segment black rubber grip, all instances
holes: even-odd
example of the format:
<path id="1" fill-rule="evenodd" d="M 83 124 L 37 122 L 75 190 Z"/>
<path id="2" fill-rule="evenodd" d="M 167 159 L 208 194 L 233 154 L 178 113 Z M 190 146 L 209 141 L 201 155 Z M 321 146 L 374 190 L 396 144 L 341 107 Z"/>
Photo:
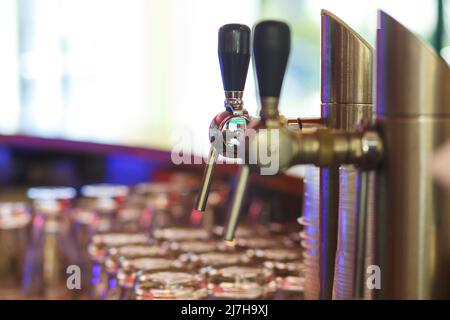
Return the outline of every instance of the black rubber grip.
<path id="1" fill-rule="evenodd" d="M 254 26 L 253 43 L 253 58 L 254 66 L 258 83 L 259 95 L 262 97 L 279 97 L 288 60 L 290 49 L 290 30 L 288 25 L 279 21 L 263 21 Z"/>
<path id="2" fill-rule="evenodd" d="M 218 52 L 221 71 L 222 75 L 223 85 L 225 91 L 244 91 L 251 54 L 250 49 L 250 37 L 251 31 L 248 26 L 240 24 L 228 24 L 220 27 L 218 34 Z"/>

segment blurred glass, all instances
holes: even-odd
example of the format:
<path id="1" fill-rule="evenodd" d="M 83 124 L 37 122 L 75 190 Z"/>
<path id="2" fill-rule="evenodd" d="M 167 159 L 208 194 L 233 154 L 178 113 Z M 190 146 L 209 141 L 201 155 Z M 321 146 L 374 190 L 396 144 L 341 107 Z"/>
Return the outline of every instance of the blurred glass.
<path id="1" fill-rule="evenodd" d="M 251 300 L 270 299 L 274 297 L 275 289 L 275 284 L 272 272 L 268 269 L 257 266 L 250 266 L 246 264 L 242 265 L 241 264 L 219 268 L 210 268 L 208 275 L 208 292 L 211 299 L 225 299 L 229 300 L 233 299 L 244 300 Z"/>
<path id="2" fill-rule="evenodd" d="M 27 196 L 33 200 L 33 217 L 31 235 L 26 254 L 23 278 L 23 285 L 27 296 L 32 298 L 59 299 L 77 298 L 78 290 L 69 290 L 66 286 L 67 275 L 66 271 L 69 266 L 78 264 L 79 258 L 79 254 L 74 241 L 70 233 L 70 222 L 69 213 L 71 205 L 71 201 L 75 195 L 75 190 L 68 187 L 38 187 L 27 190 Z"/>
<path id="3" fill-rule="evenodd" d="M 136 280 L 140 273 L 146 273 L 144 274 L 168 271 L 185 271 L 181 265 L 177 263 L 175 259 L 148 257 L 132 259 L 121 258 L 120 265 L 117 274 L 117 279 L 119 290 L 118 298 L 122 300 L 130 300 L 134 299 L 134 289 Z"/>
<path id="4" fill-rule="evenodd" d="M 128 194 L 128 187 L 124 185 L 106 184 L 94 184 L 90 185 L 86 185 L 81 188 L 81 193 L 83 197 L 93 200 L 89 209 L 95 212 L 96 221 L 88 225 L 98 232 L 102 232 L 119 231 L 120 227 L 119 222 L 119 212 L 124 206 L 125 201 Z"/>
<path id="5" fill-rule="evenodd" d="M 115 248 L 119 248 L 128 245 L 147 245 L 150 241 L 148 234 L 134 233 L 122 233 L 118 232 L 116 233 L 107 233 L 97 234 L 93 236 L 87 249 L 90 259 L 90 263 L 91 271 L 88 277 L 91 281 L 89 288 L 89 295 L 91 299 L 102 299 L 106 297 L 108 286 L 108 275 L 105 266 L 105 262 L 108 257 L 108 253 Z"/>
<path id="6" fill-rule="evenodd" d="M 169 271 L 162 272 L 144 272 L 138 275 L 135 287 L 135 296 L 137 300 L 202 300 L 207 298 L 207 290 L 203 278 L 199 275 L 193 275 L 185 272 Z"/>
<path id="7" fill-rule="evenodd" d="M 29 207 L 24 203 L 11 203 L 1 202 L 0 205 L 0 299 L 9 299 L 20 298 L 22 273 L 28 239 L 29 229 L 31 218 L 31 213 Z"/>

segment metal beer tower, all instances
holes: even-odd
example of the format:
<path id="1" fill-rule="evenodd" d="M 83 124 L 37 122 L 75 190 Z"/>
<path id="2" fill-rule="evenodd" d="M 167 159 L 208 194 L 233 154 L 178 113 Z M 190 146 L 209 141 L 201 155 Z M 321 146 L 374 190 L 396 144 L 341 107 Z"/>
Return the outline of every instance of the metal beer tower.
<path id="1" fill-rule="evenodd" d="M 295 132 L 280 124 L 277 107 L 279 92 L 265 89 L 281 87 L 287 60 L 279 53 L 288 54 L 289 28 L 283 24 L 273 25 L 275 32 L 264 21 L 255 27 L 254 44 L 254 58 L 261 102 L 261 122 L 265 126 L 251 125 L 257 134 L 251 135 L 247 150 L 250 159 L 256 159 L 256 164 L 245 164 L 261 168 L 265 166 L 257 150 L 263 149 L 279 156 L 280 172 L 296 164 L 312 164 L 321 167 L 320 239 L 320 299 L 332 299 L 334 278 L 339 274 L 339 265 L 335 265 L 340 253 L 337 245 L 343 241 L 352 247 L 352 255 L 346 258 L 345 265 L 352 265 L 352 291 L 344 298 L 407 299 L 450 299 L 450 193 L 434 181 L 429 172 L 432 153 L 450 137 L 450 69 L 446 62 L 429 47 L 393 18 L 380 10 L 377 35 L 376 76 L 376 120 L 372 121 L 373 105 L 372 89 L 373 51 L 364 40 L 331 13 L 322 11 L 322 127 L 319 120 L 315 129 Z M 366 268 L 369 263 L 379 267 L 381 286 L 368 295 L 366 288 Z M 351 188 L 355 192 L 339 193 L 343 182 L 348 182 L 349 174 L 356 174 Z M 227 239 L 232 239 L 237 220 L 236 210 L 225 234 Z M 354 232 L 346 232 L 338 221 L 350 220 L 354 222 Z M 272 130 L 277 130 L 278 138 L 275 142 L 268 139 Z M 245 188 L 238 189 L 235 202 L 242 198 Z M 344 210 L 344 203 L 351 203 L 352 210 Z M 373 192 L 374 208 L 369 197 Z M 271 57 L 270 52 L 279 54 Z"/>

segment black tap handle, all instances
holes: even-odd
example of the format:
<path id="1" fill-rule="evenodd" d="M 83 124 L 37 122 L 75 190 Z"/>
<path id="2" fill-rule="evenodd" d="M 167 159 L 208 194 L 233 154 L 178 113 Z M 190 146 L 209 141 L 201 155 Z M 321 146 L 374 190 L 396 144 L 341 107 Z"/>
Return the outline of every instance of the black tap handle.
<path id="1" fill-rule="evenodd" d="M 260 97 L 279 97 L 288 60 L 290 49 L 290 30 L 288 25 L 279 21 L 263 21 L 254 26 L 253 37 L 253 59 L 258 85 L 259 93 Z"/>
<path id="2" fill-rule="evenodd" d="M 228 24 L 221 27 L 218 34 L 218 52 L 221 71 L 222 75 L 223 85 L 225 91 L 242 91 L 244 90 L 250 59 L 250 29 L 248 26 L 240 24 Z"/>

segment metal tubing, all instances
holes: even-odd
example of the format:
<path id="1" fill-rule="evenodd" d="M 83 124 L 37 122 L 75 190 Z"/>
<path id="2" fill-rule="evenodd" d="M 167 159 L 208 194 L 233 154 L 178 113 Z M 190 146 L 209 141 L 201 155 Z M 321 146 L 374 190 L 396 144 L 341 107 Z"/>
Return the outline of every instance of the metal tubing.
<path id="1" fill-rule="evenodd" d="M 341 20 L 328 11 L 322 10 L 322 74 L 321 81 L 322 117 L 328 128 L 353 131 L 359 126 L 365 126 L 371 122 L 373 110 L 372 91 L 372 76 L 373 50 L 369 44 Z M 354 194 L 340 194 L 339 165 L 321 169 L 320 244 L 320 299 L 331 299 L 332 295 L 335 272 L 335 262 L 338 237 L 339 215 L 345 214 L 356 215 L 356 211 L 346 212 L 339 209 L 339 197 L 355 197 Z M 351 260 L 344 265 L 352 264 L 353 256 L 349 256 L 350 252 L 344 257 Z M 341 236 L 350 237 L 346 233 L 340 232 Z M 346 279 L 347 282 L 354 279 Z"/>
<path id="2" fill-rule="evenodd" d="M 229 211 L 229 215 L 227 220 L 227 224 L 224 231 L 225 233 L 223 238 L 227 241 L 231 241 L 234 239 L 234 235 L 238 222 L 241 208 L 246 191 L 247 186 L 250 173 L 250 167 L 247 165 L 242 165 L 240 168 L 236 178 L 235 186 L 233 189 L 233 196 L 231 200 L 231 206 Z"/>
<path id="3" fill-rule="evenodd" d="M 197 200 L 194 210 L 197 210 L 203 212 L 205 211 L 208 197 L 214 171 L 214 169 L 218 156 L 217 149 L 213 146 L 211 146 L 207 163 L 204 172 L 202 180 L 201 186 Z"/>

